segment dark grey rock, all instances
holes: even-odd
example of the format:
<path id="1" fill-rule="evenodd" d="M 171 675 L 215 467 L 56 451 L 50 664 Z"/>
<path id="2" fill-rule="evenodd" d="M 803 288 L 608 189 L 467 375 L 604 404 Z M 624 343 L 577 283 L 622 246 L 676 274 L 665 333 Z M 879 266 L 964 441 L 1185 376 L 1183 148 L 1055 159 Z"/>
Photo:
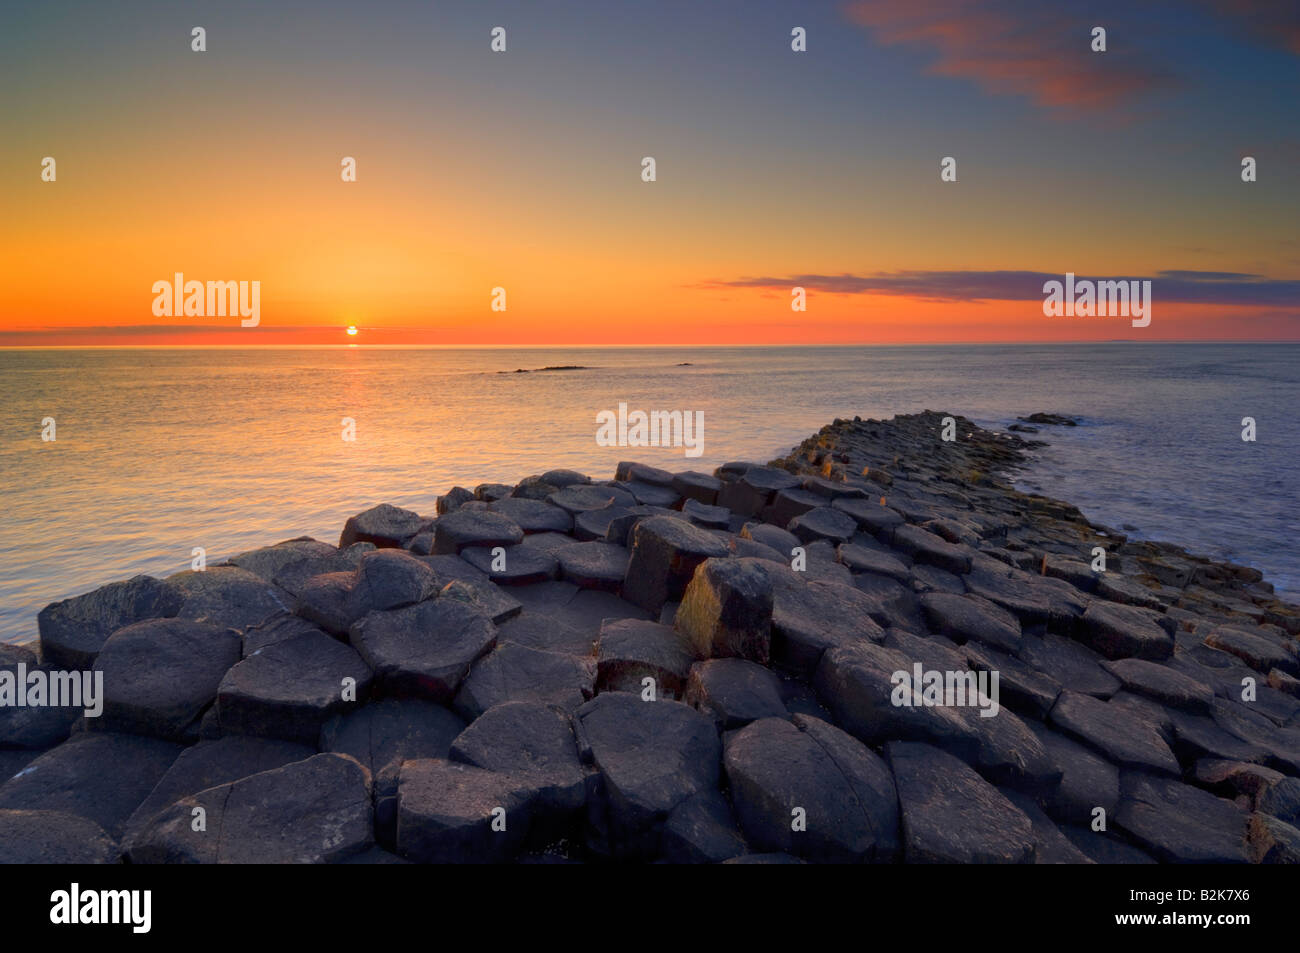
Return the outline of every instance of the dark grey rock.
<path id="1" fill-rule="evenodd" d="M 1101 667 L 1102 657 L 1088 648 L 1068 639 L 1052 634 L 1040 638 L 1025 638 L 1018 654 L 1028 664 L 1071 690 L 1104 699 L 1109 698 L 1121 688 L 1121 682 Z"/>
<path id="2" fill-rule="evenodd" d="M 800 574 L 786 569 L 774 569 L 768 573 L 773 580 L 772 660 L 783 668 L 805 675 L 811 675 L 816 669 L 823 653 L 831 647 L 851 645 L 866 641 L 883 641 L 884 633 L 873 616 L 881 612 L 881 604 L 856 588 L 817 580 L 804 581 Z"/>
<path id="3" fill-rule="evenodd" d="M 573 527 L 573 516 L 562 508 L 543 501 L 507 497 L 488 503 L 489 511 L 501 514 L 516 524 L 526 533 L 550 532 L 569 533 Z"/>
<path id="4" fill-rule="evenodd" d="M 0 810 L 0 865 L 20 864 L 113 864 L 119 860 L 118 845 L 98 824 L 84 817 L 59 811 L 45 810 Z"/>
<path id="5" fill-rule="evenodd" d="M 777 676 L 761 665 L 738 658 L 719 658 L 695 663 L 691 668 L 684 698 L 685 703 L 712 717 L 723 731 L 739 728 L 757 719 L 787 716 Z"/>
<path id="6" fill-rule="evenodd" d="M 129 853 L 132 863 L 219 863 L 246 864 L 329 863 L 366 851 L 373 845 L 370 779 L 368 772 L 351 757 L 326 753 L 214 787 L 177 801 L 150 820 L 137 834 Z M 194 831 L 195 808 L 204 809 L 206 830 Z"/>
<path id="7" fill-rule="evenodd" d="M 638 502 L 633 494 L 616 486 L 594 484 L 590 485 L 571 486 L 558 490 L 547 497 L 548 502 L 575 515 L 586 511 L 599 509 L 609 506 L 634 506 Z"/>
<path id="8" fill-rule="evenodd" d="M 442 704 L 450 702 L 473 663 L 492 649 L 496 642 L 496 628 L 487 614 L 475 606 L 454 598 L 440 597 L 398 610 L 371 613 L 352 627 L 349 637 L 361 658 L 374 672 L 378 688 L 385 693 L 427 698 Z"/>
<path id="9" fill-rule="evenodd" d="M 1122 682 L 1125 688 L 1154 699 L 1162 704 L 1199 712 L 1211 711 L 1214 693 L 1210 687 L 1166 666 L 1135 658 L 1127 658 L 1103 663 L 1103 667 Z"/>
<path id="10" fill-rule="evenodd" d="M 928 563 L 959 574 L 969 572 L 971 567 L 971 556 L 968 548 L 951 543 L 932 533 L 917 526 L 901 525 L 896 528 L 892 535 L 892 544 L 897 548 L 919 562 Z"/>
<path id="11" fill-rule="evenodd" d="M 582 657 L 593 655 L 595 646 L 595 638 L 590 634 L 575 628 L 560 620 L 532 611 L 525 612 L 498 627 L 498 644 L 512 642 L 532 648 L 575 655 Z"/>
<path id="12" fill-rule="evenodd" d="M 581 757 L 600 773 L 588 806 L 588 845 L 599 854 L 630 859 L 652 857 L 660 853 L 666 819 L 677 806 L 700 792 L 717 789 L 720 776 L 721 745 L 711 720 L 679 702 L 664 700 L 644 702 L 636 695 L 623 692 L 610 692 L 599 695 L 576 711 L 576 727 Z"/>
<path id="13" fill-rule="evenodd" d="M 896 741 L 885 746 L 898 791 L 901 817 L 904 860 L 909 863 L 1028 863 L 1033 861 L 1035 840 L 1031 821 L 997 789 L 952 755 L 926 744 Z"/>
<path id="14" fill-rule="evenodd" d="M 1170 779 L 1126 771 L 1121 776 L 1121 798 L 1114 817 L 1115 824 L 1145 849 L 1161 860 L 1174 863 L 1244 863 L 1249 861 L 1246 845 L 1248 814 L 1234 804 L 1195 787 Z"/>
<path id="15" fill-rule="evenodd" d="M 681 473 L 674 474 L 671 486 L 674 491 L 684 498 L 693 499 L 705 505 L 714 505 L 723 482 L 712 475 L 691 471 L 686 471 Z"/>
<path id="16" fill-rule="evenodd" d="M 841 510 L 826 506 L 818 506 L 789 520 L 787 529 L 804 543 L 810 543 L 821 538 L 837 544 L 848 542 L 857 530 L 857 522 L 850 516 Z"/>
<path id="17" fill-rule="evenodd" d="M 268 582 L 273 582 L 277 574 L 293 563 L 307 559 L 327 559 L 340 552 L 335 546 L 317 541 L 310 537 L 299 537 L 270 546 L 244 552 L 230 559 L 231 564 L 253 573 Z"/>
<path id="18" fill-rule="evenodd" d="M 581 587 L 617 592 L 622 586 L 630 558 L 629 552 L 624 546 L 598 541 L 590 541 L 560 548 L 555 554 L 559 564 L 561 577 Z"/>
<path id="19" fill-rule="evenodd" d="M 747 848 L 726 798 L 716 790 L 703 790 L 679 804 L 669 814 L 663 833 L 663 859 L 670 863 L 721 863 L 744 854 Z"/>
<path id="20" fill-rule="evenodd" d="M 1178 761 L 1157 730 L 1150 725 L 1134 719 L 1122 709 L 1087 695 L 1065 690 L 1050 713 L 1050 722 L 1062 731 L 1100 752 L 1105 758 L 1121 766 L 1175 775 L 1180 773 Z"/>
<path id="21" fill-rule="evenodd" d="M 686 589 L 675 617 L 674 627 L 689 638 L 695 654 L 700 658 L 735 657 L 748 659 L 766 664 L 771 656 L 771 625 L 774 601 L 772 580 L 764 562 L 752 559 L 710 558 L 699 566 Z"/>
<path id="22" fill-rule="evenodd" d="M 103 673 L 103 702 L 102 725 L 97 727 L 184 741 L 192 724 L 215 699 L 219 685 L 228 670 L 240 661 L 242 641 L 238 632 L 233 629 L 176 618 L 143 621 L 118 629 L 105 643 L 96 660 L 94 670 Z"/>
<path id="23" fill-rule="evenodd" d="M 639 694 L 643 691 L 643 678 L 653 678 L 656 688 L 656 697 L 679 698 L 684 692 L 692 665 L 697 659 L 688 637 L 671 627 L 648 621 L 629 619 L 617 620 L 607 619 L 601 626 L 597 643 L 597 686 L 600 691 L 621 691 Z"/>
<path id="24" fill-rule="evenodd" d="M 501 547 L 499 554 L 497 548 L 477 547 L 465 548 L 460 556 L 471 565 L 485 573 L 491 581 L 499 585 L 518 586 L 529 585 L 556 578 L 559 572 L 559 563 L 554 555 L 542 549 L 520 545 Z"/>
<path id="25" fill-rule="evenodd" d="M 684 516 L 693 523 L 706 528 L 726 529 L 730 526 L 731 512 L 724 507 L 705 505 L 693 499 L 687 499 L 683 505 L 681 510 Z"/>
<path id="26" fill-rule="evenodd" d="M 354 650 L 318 630 L 264 647 L 229 669 L 217 690 L 217 717 L 223 733 L 273 737 L 314 745 L 325 720 L 333 714 L 350 710 L 367 698 L 372 677 L 370 668 Z"/>
<path id="27" fill-rule="evenodd" d="M 728 553 L 725 543 L 706 531 L 680 519 L 655 516 L 639 522 L 632 531 L 631 555 L 623 588 L 624 597 L 634 604 L 652 613 L 657 613 L 665 602 L 680 600 L 697 567 L 710 557 L 726 557 Z"/>
<path id="28" fill-rule="evenodd" d="M 104 643 L 112 633 L 123 626 L 148 619 L 176 616 L 184 601 L 184 593 L 173 584 L 146 575 L 138 575 L 126 581 L 109 584 L 80 596 L 46 605 L 38 614 L 41 656 L 45 664 L 63 669 L 89 669 Z"/>
<path id="29" fill-rule="evenodd" d="M 454 699 L 454 709 L 470 722 L 492 707 L 510 701 L 535 701 L 571 711 L 595 694 L 596 667 L 594 660 L 567 654 L 534 649 L 513 642 L 500 645 L 474 665 Z"/>
<path id="30" fill-rule="evenodd" d="M 961 596 L 943 592 L 928 592 L 920 597 L 920 604 L 933 630 L 960 642 L 974 640 L 995 649 L 1013 653 L 1019 651 L 1022 639 L 1020 623 L 1014 615 L 989 602 L 975 597 Z"/>
<path id="31" fill-rule="evenodd" d="M 530 827 L 529 791 L 520 790 L 515 777 L 467 765 L 438 759 L 421 759 L 404 762 L 399 775 L 398 792 L 397 852 L 408 860 L 424 863 L 489 863 L 506 861 L 515 855 L 525 841 Z M 505 830 L 493 830 L 493 820 L 504 819 Z"/>
<path id="32" fill-rule="evenodd" d="M 797 715 L 795 724 L 782 718 L 761 719 L 727 736 L 724 763 L 738 817 L 748 842 L 759 851 L 780 851 L 823 862 L 889 861 L 897 853 L 899 814 L 893 780 L 883 760 L 843 732 L 816 719 Z"/>
<path id="33" fill-rule="evenodd" d="M 1110 659 L 1135 658 L 1150 660 L 1160 660 L 1173 655 L 1174 638 L 1155 622 L 1155 613 L 1144 608 L 1097 600 L 1090 605 L 1083 616 L 1078 639 Z"/>
<path id="34" fill-rule="evenodd" d="M 433 552 L 438 555 L 454 555 L 469 547 L 486 547 L 509 546 L 523 541 L 524 533 L 518 524 L 501 513 L 488 510 L 461 509 L 438 519 L 436 525 Z"/>
<path id="35" fill-rule="evenodd" d="M 407 760 L 421 758 L 448 758 L 453 740 L 465 729 L 465 721 L 447 709 L 422 699 L 385 699 L 364 706 L 346 715 L 332 717 L 322 728 L 319 745 L 321 750 L 350 756 L 368 770 L 373 780 L 375 837 L 381 844 L 392 845 L 396 839 L 397 786 L 401 764 Z"/>
<path id="36" fill-rule="evenodd" d="M 340 538 L 339 549 L 345 549 L 357 542 L 368 542 L 380 548 L 401 548 L 404 543 L 423 529 L 427 521 L 416 513 L 384 502 L 348 519 Z"/>
<path id="37" fill-rule="evenodd" d="M 164 775 L 182 749 L 178 745 L 157 739 L 121 734 L 96 732 L 78 734 L 32 761 L 18 774 L 0 785 L 0 809 L 64 812 L 88 819 L 99 825 L 112 838 L 120 838 L 128 819 Z"/>

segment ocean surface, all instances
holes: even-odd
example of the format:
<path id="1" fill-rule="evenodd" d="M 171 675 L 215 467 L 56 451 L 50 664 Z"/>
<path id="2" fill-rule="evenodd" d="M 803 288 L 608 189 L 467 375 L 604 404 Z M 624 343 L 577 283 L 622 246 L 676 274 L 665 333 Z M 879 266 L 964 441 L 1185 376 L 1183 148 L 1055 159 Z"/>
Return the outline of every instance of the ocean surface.
<path id="1" fill-rule="evenodd" d="M 31 641 L 41 606 L 138 573 L 165 575 L 189 568 L 193 547 L 204 547 L 210 564 L 246 550 L 304 534 L 335 543 L 347 517 L 382 501 L 433 514 L 436 497 L 453 486 L 510 481 L 560 466 L 610 479 L 620 459 L 636 459 L 669 469 L 709 470 L 724 461 L 778 457 L 837 416 L 883 417 L 929 409 L 963 414 L 983 425 L 1002 427 L 1037 410 L 1078 416 L 1081 427 L 1044 427 L 1038 437 L 1051 441 L 1017 483 L 1076 504 L 1091 518 L 1139 537 L 1177 542 L 1193 551 L 1258 567 L 1280 592 L 1300 597 L 1300 452 L 1300 344 L 1109 344 L 1074 345 L 683 349 L 512 349 L 0 350 L 0 641 Z M 689 459 L 682 448 L 609 448 L 596 444 L 596 415 L 623 403 L 631 410 L 703 411 L 703 454 Z M 1242 417 L 1257 421 L 1257 441 L 1242 441 Z M 584 365 L 582 370 L 503 373 L 555 365 Z M 55 418 L 56 440 L 42 441 L 42 420 Z M 356 420 L 356 441 L 342 439 L 344 417 Z"/>

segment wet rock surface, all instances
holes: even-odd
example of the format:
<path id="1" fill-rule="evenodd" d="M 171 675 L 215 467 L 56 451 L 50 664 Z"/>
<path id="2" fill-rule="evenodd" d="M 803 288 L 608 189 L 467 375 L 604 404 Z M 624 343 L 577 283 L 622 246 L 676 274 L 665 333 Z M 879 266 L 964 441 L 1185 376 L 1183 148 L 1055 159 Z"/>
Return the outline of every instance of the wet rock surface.
<path id="1" fill-rule="evenodd" d="M 19 862 L 373 862 L 664 861 L 676 863 L 912 862 L 1007 863 L 1295 862 L 1300 848 L 1300 615 L 1253 572 L 1093 526 L 1071 505 L 1014 490 L 1005 481 L 1029 445 L 958 418 L 958 441 L 939 439 L 944 414 L 927 412 L 886 421 L 836 420 L 778 461 L 726 463 L 712 473 L 676 472 L 625 460 L 608 483 L 566 470 L 443 494 L 432 517 L 384 503 L 349 519 L 337 546 L 303 537 L 244 552 L 221 565 L 160 580 L 141 576 L 50 605 L 39 616 L 39 649 L 0 645 L 0 701 L 41 684 L 61 704 L 0 705 L 0 860 Z M 103 677 L 102 715 L 68 691 L 84 675 Z M 1029 415 L 1034 427 L 1069 426 L 1068 417 Z M 1095 546 L 1107 551 L 1107 571 L 1091 568 Z M 207 815 L 206 832 L 192 827 L 196 807 Z"/>

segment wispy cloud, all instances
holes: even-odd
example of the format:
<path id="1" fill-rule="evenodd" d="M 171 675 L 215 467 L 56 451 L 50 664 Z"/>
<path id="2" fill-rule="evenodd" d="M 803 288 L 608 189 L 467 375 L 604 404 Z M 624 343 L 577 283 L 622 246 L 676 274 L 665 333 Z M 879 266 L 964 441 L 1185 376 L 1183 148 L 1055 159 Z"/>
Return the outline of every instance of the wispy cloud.
<path id="1" fill-rule="evenodd" d="M 931 301 L 1042 300 L 1044 281 L 1061 280 L 1063 274 L 1032 271 L 935 271 L 907 270 L 859 275 L 846 273 L 836 275 L 802 274 L 779 277 L 752 277 L 705 283 L 703 288 L 746 288 L 787 291 L 795 286 L 830 294 L 875 294 L 901 296 Z M 1300 280 L 1274 279 L 1247 273 L 1176 270 L 1163 270 L 1152 276 L 1078 274 L 1079 278 L 1098 280 L 1152 280 L 1153 292 L 1166 302 L 1281 307 L 1300 311 Z"/>
<path id="2" fill-rule="evenodd" d="M 857 0 L 846 7 L 849 19 L 870 29 L 880 44 L 915 46 L 938 54 L 932 68 L 936 74 L 971 79 L 991 93 L 1022 95 L 1045 107 L 1090 110 L 1110 109 L 1174 83 L 1173 74 L 1157 64 L 1139 59 L 1141 53 L 1125 43 L 1108 42 L 1108 52 L 1099 55 L 1090 51 L 1091 27 L 1101 24 L 1073 15 L 1059 5 L 1033 0 L 896 0 Z"/>

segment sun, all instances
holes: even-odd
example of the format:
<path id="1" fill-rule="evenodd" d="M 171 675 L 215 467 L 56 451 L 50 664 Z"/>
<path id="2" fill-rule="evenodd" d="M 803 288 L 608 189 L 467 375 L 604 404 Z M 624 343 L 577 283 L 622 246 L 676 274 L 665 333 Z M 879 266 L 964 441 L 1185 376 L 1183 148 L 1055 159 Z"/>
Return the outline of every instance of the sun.
<path id="1" fill-rule="evenodd" d="M 346 330 L 347 336 L 356 336 L 358 333 L 358 329 L 354 326 L 349 326 Z"/>

